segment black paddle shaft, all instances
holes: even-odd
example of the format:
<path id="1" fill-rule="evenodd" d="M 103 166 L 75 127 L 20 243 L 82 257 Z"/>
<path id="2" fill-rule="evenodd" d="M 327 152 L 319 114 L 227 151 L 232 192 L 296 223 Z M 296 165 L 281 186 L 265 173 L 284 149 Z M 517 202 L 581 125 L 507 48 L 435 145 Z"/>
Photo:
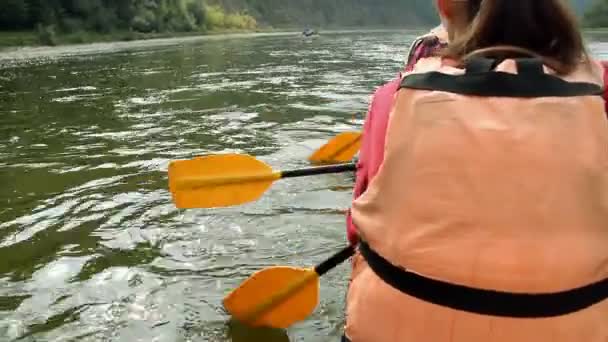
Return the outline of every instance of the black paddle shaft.
<path id="1" fill-rule="evenodd" d="M 355 254 L 355 247 L 351 245 L 345 248 L 336 254 L 320 264 L 315 267 L 315 272 L 320 276 L 321 276 L 328 272 Z"/>
<path id="2" fill-rule="evenodd" d="M 349 163 L 347 164 L 340 164 L 325 166 L 307 168 L 281 172 L 282 178 L 291 178 L 296 177 L 316 175 L 337 173 L 341 173 L 356 170 L 356 163 Z"/>

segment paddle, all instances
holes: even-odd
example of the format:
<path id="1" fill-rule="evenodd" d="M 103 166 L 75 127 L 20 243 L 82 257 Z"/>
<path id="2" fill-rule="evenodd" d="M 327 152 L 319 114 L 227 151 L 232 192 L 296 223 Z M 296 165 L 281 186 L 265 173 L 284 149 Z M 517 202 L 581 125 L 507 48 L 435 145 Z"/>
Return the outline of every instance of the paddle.
<path id="1" fill-rule="evenodd" d="M 354 156 L 359 150 L 361 146 L 361 141 L 362 133 L 358 132 L 345 132 L 336 136 L 312 154 L 308 159 L 312 164 L 324 164 L 341 163 L 351 161 Z"/>
<path id="2" fill-rule="evenodd" d="M 172 194 L 173 201 L 178 208 L 208 208 L 238 205 L 256 200 L 263 195 L 276 180 L 287 178 L 354 171 L 357 166 L 353 163 L 315 167 L 286 171 L 273 171 L 271 167 L 249 155 L 233 154 L 213 155 L 186 160 L 173 161 L 169 166 L 169 188 Z"/>
<path id="3" fill-rule="evenodd" d="M 319 301 L 319 277 L 323 275 L 352 256 L 355 250 L 353 246 L 349 246 L 315 267 L 306 269 L 280 266 L 267 268 L 255 273 L 227 296 L 223 302 L 225 308 L 234 318 L 243 323 L 253 327 L 287 328 L 291 325 L 305 319 L 313 313 Z"/>

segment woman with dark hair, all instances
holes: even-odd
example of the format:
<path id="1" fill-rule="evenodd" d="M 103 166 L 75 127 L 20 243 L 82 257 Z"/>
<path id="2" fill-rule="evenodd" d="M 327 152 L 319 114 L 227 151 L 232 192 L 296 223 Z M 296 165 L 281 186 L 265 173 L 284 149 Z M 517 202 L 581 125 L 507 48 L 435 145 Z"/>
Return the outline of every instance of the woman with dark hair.
<path id="1" fill-rule="evenodd" d="M 390 103 L 382 103 L 381 113 L 390 112 L 383 123 L 368 115 L 360 159 L 361 189 L 352 206 L 348 240 L 358 245 L 347 300 L 346 342 L 450 341 L 505 341 L 603 342 L 608 340 L 608 177 L 608 123 L 605 112 L 603 67 L 588 56 L 573 16 L 561 0 L 436 0 L 451 43 L 433 56 L 420 58 L 395 86 Z M 369 128 L 385 125 L 385 133 Z"/>

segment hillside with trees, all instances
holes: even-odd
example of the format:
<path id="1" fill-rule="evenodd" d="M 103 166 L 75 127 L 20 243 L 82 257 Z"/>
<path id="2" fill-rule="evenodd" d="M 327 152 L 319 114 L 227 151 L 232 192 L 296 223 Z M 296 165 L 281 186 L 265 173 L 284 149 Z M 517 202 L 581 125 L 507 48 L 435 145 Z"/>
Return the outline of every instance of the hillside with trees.
<path id="1" fill-rule="evenodd" d="M 310 25 L 326 27 L 389 26 L 394 27 L 415 27 L 423 24 L 427 24 L 437 21 L 432 1 L 426 0 L 208 0 L 209 3 L 221 5 L 229 10 L 245 9 L 257 19 L 264 24 L 278 27 Z"/>
<path id="2" fill-rule="evenodd" d="M 43 44 L 55 44 L 58 37 L 71 36 L 74 43 L 92 40 L 89 35 L 110 36 L 122 33 L 120 39 L 135 39 L 145 35 L 165 33 L 201 33 L 226 30 L 249 30 L 273 28 L 302 28 L 306 26 L 325 29 L 329 28 L 394 27 L 420 27 L 438 23 L 432 0 L 2 0 L 2 9 L 0 13 L 0 46 L 3 38 L 15 34 L 29 33 Z M 590 11 L 588 21 L 592 23 L 603 23 L 607 12 L 608 0 L 597 0 L 594 10 Z M 580 14 L 588 7 L 590 0 L 571 0 Z M 18 41 L 14 45 L 23 45 Z"/>
<path id="3" fill-rule="evenodd" d="M 270 28 L 301 27 L 309 25 L 317 27 L 347 27 L 380 26 L 412 27 L 427 23 L 435 19 L 431 1 L 425 0 L 2 0 L 3 5 L 0 14 L 0 29 L 6 37 L 6 32 L 36 32 L 43 43 L 52 44 L 57 36 L 90 33 L 105 35 L 115 32 L 142 34 L 170 32 L 206 32 L 214 30 L 253 30 L 259 28 Z"/>
<path id="4" fill-rule="evenodd" d="M 584 18 L 584 22 L 585 26 L 590 27 L 604 28 L 608 27 L 608 0 L 595 0 L 588 9 L 585 13 Z"/>
<path id="5" fill-rule="evenodd" d="M 209 6 L 201 0 L 3 0 L 3 7 L 0 13 L 0 29 L 4 31 L 20 31 L 37 30 L 42 37 L 48 36 L 46 40 L 52 40 L 54 35 L 65 33 L 90 32 L 106 34 L 116 31 L 124 31 L 144 33 L 157 32 L 181 32 L 204 31 L 215 28 L 253 29 L 258 25 L 253 17 L 240 13 L 225 13 L 222 7 L 216 6 Z"/>
<path id="6" fill-rule="evenodd" d="M 594 0 L 570 0 L 572 6 L 578 15 L 582 16 L 587 11 Z"/>

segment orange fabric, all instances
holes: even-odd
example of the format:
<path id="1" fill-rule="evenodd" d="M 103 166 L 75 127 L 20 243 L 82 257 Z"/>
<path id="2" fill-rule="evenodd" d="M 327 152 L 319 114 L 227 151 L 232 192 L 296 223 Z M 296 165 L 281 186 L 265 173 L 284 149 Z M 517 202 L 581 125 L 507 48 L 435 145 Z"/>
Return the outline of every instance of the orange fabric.
<path id="1" fill-rule="evenodd" d="M 563 98 L 551 97 L 530 99 L 473 97 L 439 91 L 403 89 L 398 92 L 388 125 L 384 161 L 365 193 L 353 202 L 352 217 L 360 235 L 377 252 L 392 263 L 431 278 L 478 288 L 527 293 L 562 291 L 585 285 L 608 277 L 608 124 L 604 111 L 604 101 L 596 96 Z M 423 302 L 397 291 L 378 278 L 358 255 L 353 264 L 353 274 L 347 300 L 347 319 L 346 334 L 353 342 L 462 341 L 511 341 L 608 342 L 608 305 L 606 301 L 578 313 L 551 319 L 510 319 L 469 314 Z M 594 63 L 592 70 L 581 68 L 563 79 L 603 84 L 603 69 Z M 413 72 L 439 71 L 450 74 L 460 74 L 464 71 L 447 65 L 437 58 L 420 60 Z M 506 60 L 496 70 L 516 73 L 514 61 Z"/>

